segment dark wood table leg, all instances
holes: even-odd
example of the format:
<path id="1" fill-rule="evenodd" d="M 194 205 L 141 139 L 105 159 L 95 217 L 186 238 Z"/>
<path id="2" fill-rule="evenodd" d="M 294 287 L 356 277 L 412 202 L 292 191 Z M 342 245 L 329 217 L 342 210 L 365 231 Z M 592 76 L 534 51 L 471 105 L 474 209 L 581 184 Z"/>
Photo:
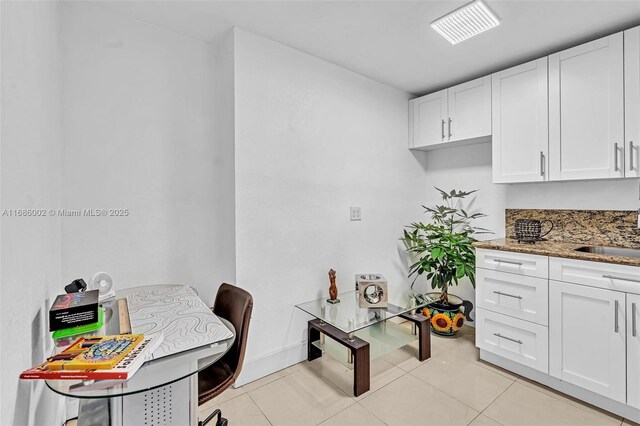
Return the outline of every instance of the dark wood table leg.
<path id="1" fill-rule="evenodd" d="M 322 352 L 316 347 L 312 343 L 320 338 L 320 332 L 349 349 L 353 358 L 354 366 L 354 396 L 359 396 L 370 389 L 370 348 L 369 343 L 355 336 L 350 340 L 348 334 L 329 324 L 321 322 L 318 318 L 308 322 L 308 360 L 310 361 L 322 356 Z"/>
<path id="2" fill-rule="evenodd" d="M 419 339 L 419 350 L 418 359 L 421 361 L 425 361 L 431 357 L 431 338 L 430 321 L 426 316 L 419 314 L 412 315 L 407 313 L 399 316 L 410 321 L 417 326 Z"/>
<path id="3" fill-rule="evenodd" d="M 322 356 L 322 350 L 314 345 L 312 343 L 320 339 L 320 332 L 317 328 L 312 326 L 311 322 L 309 322 L 308 327 L 308 362 L 318 358 Z"/>
<path id="4" fill-rule="evenodd" d="M 368 344 L 367 345 L 351 351 L 354 359 L 354 385 L 353 390 L 356 397 L 366 392 L 370 389 L 370 348 Z"/>

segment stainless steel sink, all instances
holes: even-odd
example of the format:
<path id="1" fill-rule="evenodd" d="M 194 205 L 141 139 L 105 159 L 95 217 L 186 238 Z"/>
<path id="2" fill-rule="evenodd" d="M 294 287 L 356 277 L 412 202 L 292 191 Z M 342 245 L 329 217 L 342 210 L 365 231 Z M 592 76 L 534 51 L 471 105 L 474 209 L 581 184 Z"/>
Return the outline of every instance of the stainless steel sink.
<path id="1" fill-rule="evenodd" d="M 574 249 L 577 251 L 614 256 L 630 257 L 635 258 L 640 258 L 640 249 L 626 248 L 613 247 L 603 246 L 585 246 Z"/>

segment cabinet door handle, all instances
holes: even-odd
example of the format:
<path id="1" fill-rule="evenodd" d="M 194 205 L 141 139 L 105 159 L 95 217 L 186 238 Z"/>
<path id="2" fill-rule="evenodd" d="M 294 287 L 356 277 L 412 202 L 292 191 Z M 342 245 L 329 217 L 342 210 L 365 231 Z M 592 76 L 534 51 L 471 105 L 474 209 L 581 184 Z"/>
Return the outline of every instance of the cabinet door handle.
<path id="1" fill-rule="evenodd" d="M 498 291 L 493 291 L 494 294 L 510 297 L 518 299 L 522 299 L 522 296 L 514 295 L 505 293 Z"/>
<path id="2" fill-rule="evenodd" d="M 636 279 L 621 277 L 616 276 L 612 275 L 602 275 L 603 278 L 618 280 L 633 282 L 640 283 L 640 279 Z"/>
<path id="3" fill-rule="evenodd" d="M 635 149 L 633 141 L 629 141 L 629 165 L 630 171 L 634 171 L 635 170 L 634 163 L 634 149 Z"/>
<path id="4" fill-rule="evenodd" d="M 452 136 L 452 119 L 450 118 L 448 118 L 448 137 L 451 138 Z"/>
<path id="5" fill-rule="evenodd" d="M 441 130 L 442 140 L 444 140 L 446 136 L 445 135 L 445 121 L 446 120 L 442 119 L 441 124 Z"/>
<path id="6" fill-rule="evenodd" d="M 515 339 L 501 335 L 500 333 L 493 333 L 494 336 L 520 344 L 524 343 L 520 340 Z"/>
<path id="7" fill-rule="evenodd" d="M 620 171 L 619 164 L 619 146 L 617 142 L 615 143 L 614 144 L 614 170 L 616 171 Z"/>
<path id="8" fill-rule="evenodd" d="M 522 264 L 521 262 L 511 261 L 499 259 L 493 259 L 494 262 L 499 263 L 513 264 L 514 265 L 522 266 Z"/>
<path id="9" fill-rule="evenodd" d="M 545 156 L 543 151 L 540 151 L 540 176 L 544 176 L 545 174 Z"/>
<path id="10" fill-rule="evenodd" d="M 614 306 L 615 312 L 614 311 L 615 319 L 614 323 L 615 327 L 615 333 L 618 333 L 619 331 L 619 327 L 618 312 L 619 304 L 618 300 L 615 300 Z"/>
<path id="11" fill-rule="evenodd" d="M 637 328 L 636 309 L 636 303 L 632 303 L 632 336 L 635 337 L 637 336 Z"/>

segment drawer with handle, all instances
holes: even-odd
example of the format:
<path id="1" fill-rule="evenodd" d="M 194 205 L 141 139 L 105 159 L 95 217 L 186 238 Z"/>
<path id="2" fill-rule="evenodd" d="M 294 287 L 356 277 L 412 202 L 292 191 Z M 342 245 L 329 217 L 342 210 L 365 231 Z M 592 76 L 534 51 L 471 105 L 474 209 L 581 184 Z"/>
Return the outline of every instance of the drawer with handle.
<path id="1" fill-rule="evenodd" d="M 544 325 L 548 325 L 548 279 L 512 274 L 489 270 L 478 269 L 476 273 L 476 304 L 478 308 L 482 308 L 490 311 L 503 314 Z"/>
<path id="2" fill-rule="evenodd" d="M 480 249 L 476 249 L 476 266 L 479 268 L 535 277 L 542 278 L 548 278 L 548 256 L 543 256 L 496 250 Z"/>
<path id="3" fill-rule="evenodd" d="M 476 346 L 481 349 L 490 352 L 526 366 L 548 374 L 548 328 L 544 326 L 506 316 L 478 308 L 476 315 Z"/>
<path id="4" fill-rule="evenodd" d="M 636 294 L 640 294 L 640 267 L 607 263 L 553 257 L 549 259 L 549 267 L 550 279 L 559 281 L 578 284 Z"/>

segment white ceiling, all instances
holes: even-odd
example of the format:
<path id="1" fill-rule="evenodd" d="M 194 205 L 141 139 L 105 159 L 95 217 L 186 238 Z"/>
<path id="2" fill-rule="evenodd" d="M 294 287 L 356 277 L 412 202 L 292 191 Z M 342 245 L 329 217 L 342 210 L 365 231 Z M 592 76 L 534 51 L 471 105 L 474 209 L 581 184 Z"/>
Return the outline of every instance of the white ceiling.
<path id="1" fill-rule="evenodd" d="M 423 94 L 545 55 L 554 51 L 635 25 L 640 25 L 640 1 L 595 0 L 591 1 L 507 1 L 485 0 L 501 19 L 501 25 L 483 34 L 453 46 L 429 27 L 431 21 L 467 2 L 467 0 L 409 1 L 193 1 L 174 0 L 170 1 L 100 1 L 101 6 L 147 21 L 208 42 L 214 42 L 233 26 L 259 34 L 412 94 Z"/>

